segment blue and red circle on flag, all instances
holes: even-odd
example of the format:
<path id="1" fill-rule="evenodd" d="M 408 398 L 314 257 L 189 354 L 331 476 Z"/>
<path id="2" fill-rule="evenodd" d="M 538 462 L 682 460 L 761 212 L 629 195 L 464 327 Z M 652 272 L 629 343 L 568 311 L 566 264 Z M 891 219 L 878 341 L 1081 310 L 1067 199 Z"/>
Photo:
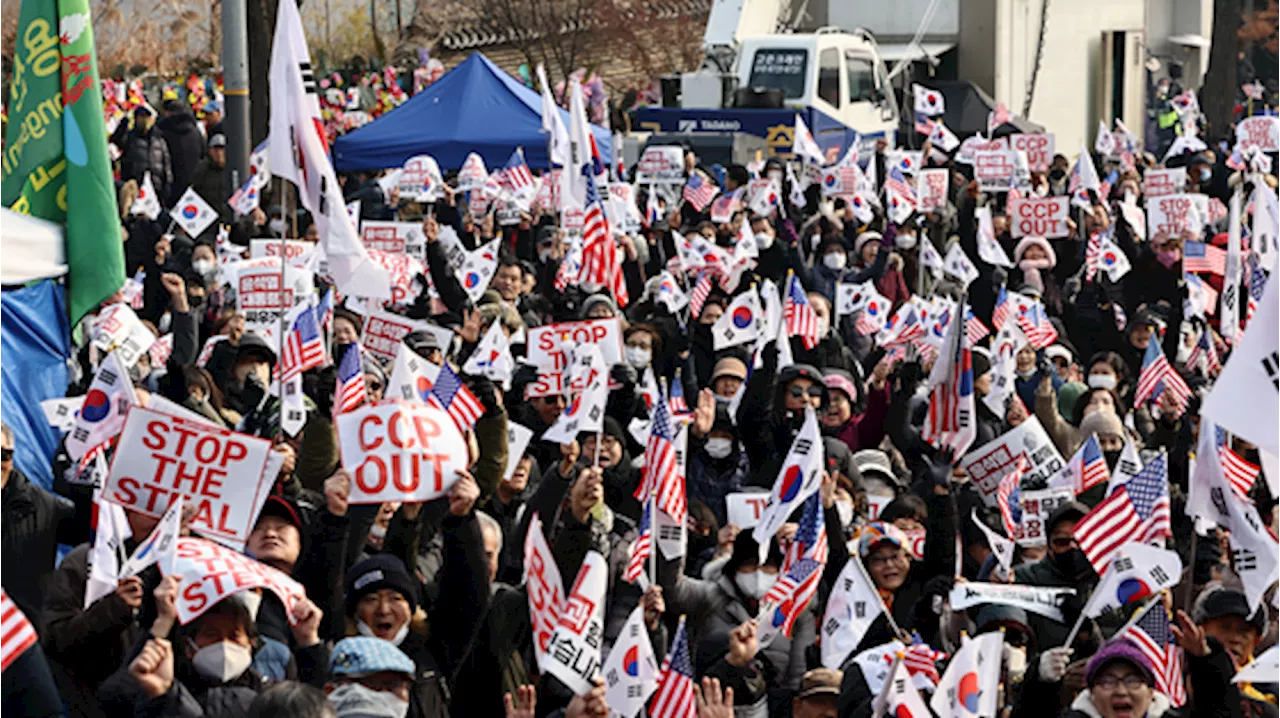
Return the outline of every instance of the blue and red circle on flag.
<path id="1" fill-rule="evenodd" d="M 468 272 L 465 278 L 465 286 L 469 289 L 476 287 L 479 283 L 481 279 L 479 274 L 475 272 Z"/>
<path id="2" fill-rule="evenodd" d="M 631 646 L 624 655 L 624 669 L 629 676 L 638 677 L 639 671 L 639 655 L 638 646 Z"/>
<path id="3" fill-rule="evenodd" d="M 86 395 L 80 414 L 86 421 L 96 423 L 106 418 L 110 411 L 111 406 L 109 397 L 100 389 L 91 389 Z"/>
<path id="4" fill-rule="evenodd" d="M 791 465 L 784 471 L 779 488 L 779 497 L 784 502 L 789 502 L 795 499 L 798 495 L 803 484 L 803 474 L 800 465 Z"/>
<path id="5" fill-rule="evenodd" d="M 1119 583 L 1116 589 L 1116 598 L 1123 604 L 1149 597 L 1152 593 L 1150 586 L 1144 581 L 1138 578 L 1127 578 Z"/>
<path id="6" fill-rule="evenodd" d="M 748 307 L 739 307 L 733 311 L 732 322 L 735 327 L 739 329 L 744 329 L 750 325 L 753 320 L 753 313 Z"/>
<path id="7" fill-rule="evenodd" d="M 977 713 L 980 695 L 979 682 L 978 676 L 976 672 L 971 671 L 964 674 L 961 678 L 958 685 L 957 692 L 959 702 L 964 706 L 966 710 L 972 713 Z"/>
<path id="8" fill-rule="evenodd" d="M 187 204 L 181 208 L 181 213 L 184 218 L 189 220 L 197 217 L 199 213 L 199 209 L 193 204 Z"/>

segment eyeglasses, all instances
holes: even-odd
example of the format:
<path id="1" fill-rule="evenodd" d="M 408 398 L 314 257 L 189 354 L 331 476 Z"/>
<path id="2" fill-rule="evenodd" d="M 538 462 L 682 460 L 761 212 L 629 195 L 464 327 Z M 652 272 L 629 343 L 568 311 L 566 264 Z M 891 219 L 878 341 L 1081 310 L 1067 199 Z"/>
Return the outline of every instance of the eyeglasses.
<path id="1" fill-rule="evenodd" d="M 14 448 L 5 448 L 0 450 L 0 461 L 12 461 L 14 457 Z"/>
<path id="2" fill-rule="evenodd" d="M 868 567 L 877 567 L 885 565 L 892 562 L 906 562 L 906 557 L 905 552 L 901 552 L 890 554 L 883 554 L 873 555 L 866 558 L 865 562 Z"/>
<path id="3" fill-rule="evenodd" d="M 807 390 L 803 387 L 797 384 L 793 384 L 788 389 L 789 395 L 794 398 L 800 398 L 804 397 L 806 393 L 811 397 L 821 398 L 823 391 L 822 387 L 815 385 L 809 386 Z"/>
<path id="4" fill-rule="evenodd" d="M 1146 679 L 1140 675 L 1136 674 L 1129 674 L 1122 678 L 1111 675 L 1105 675 L 1097 678 L 1093 686 L 1107 691 L 1114 691 L 1121 683 L 1129 691 L 1135 691 L 1148 684 Z"/>

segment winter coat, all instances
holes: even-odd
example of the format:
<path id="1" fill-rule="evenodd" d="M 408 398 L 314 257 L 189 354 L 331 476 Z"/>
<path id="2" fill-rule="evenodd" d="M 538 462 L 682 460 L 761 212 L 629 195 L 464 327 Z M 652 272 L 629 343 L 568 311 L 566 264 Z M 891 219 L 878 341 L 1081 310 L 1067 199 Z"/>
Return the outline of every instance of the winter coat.
<path id="1" fill-rule="evenodd" d="M 165 206 L 172 206 L 173 202 L 166 202 L 175 184 L 170 149 L 162 132 L 154 127 L 145 133 L 137 130 L 128 130 L 123 122 L 111 140 L 121 151 L 120 167 L 121 171 L 120 177 L 121 181 L 135 180 L 141 185 L 145 173 L 149 171 L 155 191 Z M 186 187 L 185 183 L 180 191 Z"/>
<path id="2" fill-rule="evenodd" d="M 1090 691 L 1087 687 L 1077 695 L 1067 710 L 1063 712 L 1064 718 L 1102 718 L 1102 712 L 1093 704 Z M 1151 702 L 1146 713 L 1142 718 L 1160 718 L 1171 710 L 1171 705 L 1167 696 L 1153 690 Z"/>
<path id="3" fill-rule="evenodd" d="M 1050 437 L 1054 445 L 1062 456 L 1071 456 L 1078 447 L 1081 440 L 1078 427 L 1063 419 L 1058 409 L 1058 400 L 1056 390 L 1051 383 L 1042 382 L 1036 386 L 1035 393 L 1034 413 Z"/>
<path id="4" fill-rule="evenodd" d="M 0 563 L 3 567 L 0 580 L 5 591 L 42 636 L 45 632 L 43 605 L 45 582 L 54 570 L 58 543 L 77 545 L 88 540 L 88 526 L 77 524 L 74 505 L 67 499 L 50 492 L 33 483 L 15 466 L 0 496 L 4 516 L 0 520 Z"/>
<path id="5" fill-rule="evenodd" d="M 480 632 L 465 658 L 460 662 L 452 694 L 451 712 L 460 716 L 503 715 L 503 696 L 507 693 L 515 694 L 520 685 L 533 683 L 537 671 L 532 646 L 533 639 L 526 589 L 498 583 L 492 586 L 488 609 L 482 620 Z"/>
<path id="6" fill-rule="evenodd" d="M 703 450 L 698 450 L 690 456 L 686 481 L 686 492 L 689 500 L 699 500 L 706 504 L 715 515 L 718 524 L 723 527 L 727 522 L 726 495 L 741 491 L 746 484 L 751 469 L 746 454 L 736 442 L 733 451 L 723 459 L 714 459 Z"/>
<path id="7" fill-rule="evenodd" d="M 1232 682 L 1236 669 L 1230 656 L 1216 638 L 1208 638 L 1210 653 L 1205 657 L 1186 656 L 1189 672 L 1189 692 L 1194 698 L 1190 715 L 1194 718 L 1213 716 L 1227 718 L 1273 717 L 1277 715 L 1276 706 L 1257 697 L 1248 695 L 1241 690 L 1241 685 Z"/>
<path id="8" fill-rule="evenodd" d="M 205 155 L 205 140 L 194 116 L 189 113 L 183 112 L 160 118 L 156 123 L 156 128 L 164 137 L 171 157 L 172 173 L 172 185 L 169 192 L 169 206 L 173 205 L 188 186 L 193 184 L 193 174 L 197 166 Z M 216 210 L 219 205 L 224 205 L 229 191 L 214 206 Z"/>
<path id="9" fill-rule="evenodd" d="M 1065 619 L 1061 622 L 1033 613 L 1028 613 L 1029 626 L 1037 636 L 1037 645 L 1043 647 L 1060 646 L 1064 644 L 1072 626 L 1079 616 L 1085 602 L 1099 578 L 1091 572 L 1086 578 L 1078 580 L 1065 575 L 1052 560 L 1054 554 L 1048 553 L 1041 560 L 1015 567 L 1015 583 L 1044 587 L 1074 588 L 1078 592 L 1073 596 L 1066 596 L 1060 606 Z"/>
<path id="10" fill-rule="evenodd" d="M 861 413 L 852 414 L 849 421 L 833 430 L 824 428 L 824 433 L 839 439 L 849 447 L 850 452 L 855 452 L 865 448 L 877 448 L 885 434 L 885 423 L 891 398 L 891 389 L 887 381 L 882 390 L 868 390 L 865 410 Z"/>

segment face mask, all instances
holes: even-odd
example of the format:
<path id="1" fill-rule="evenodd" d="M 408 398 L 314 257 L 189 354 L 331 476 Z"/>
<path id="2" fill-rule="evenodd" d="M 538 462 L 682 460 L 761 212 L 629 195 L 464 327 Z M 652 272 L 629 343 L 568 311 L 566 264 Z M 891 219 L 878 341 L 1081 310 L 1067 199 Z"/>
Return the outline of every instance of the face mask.
<path id="1" fill-rule="evenodd" d="M 407 715 L 409 704 L 392 693 L 374 690 L 356 682 L 350 682 L 337 687 L 327 696 L 337 715 L 357 715 L 369 718 L 403 718 Z"/>
<path id="2" fill-rule="evenodd" d="M 895 238 L 895 246 L 900 249 L 907 250 L 915 248 L 917 244 L 917 236 L 914 234 L 898 234 Z"/>
<path id="3" fill-rule="evenodd" d="M 1212 176 L 1212 170 L 1206 167 L 1200 169 L 1199 175 L 1199 179 L 1200 183 L 1205 183 L 1209 182 Z"/>
<path id="4" fill-rule="evenodd" d="M 1123 452 L 1122 450 L 1103 451 L 1104 459 L 1109 471 L 1114 471 Z"/>
<path id="5" fill-rule="evenodd" d="M 732 452 L 733 439 L 713 437 L 708 439 L 705 445 L 705 450 L 710 457 L 717 460 L 726 458 Z"/>
<path id="6" fill-rule="evenodd" d="M 1008 644 L 1003 644 L 1003 656 L 1005 669 L 1010 680 L 1015 681 L 1019 679 L 1025 674 L 1027 666 L 1026 647 L 1015 647 Z"/>
<path id="7" fill-rule="evenodd" d="M 824 255 L 823 262 L 826 267 L 833 270 L 841 270 L 846 266 L 847 256 L 842 252 L 840 253 L 828 253 Z"/>
<path id="8" fill-rule="evenodd" d="M 538 254 L 539 262 L 545 264 L 548 260 L 550 256 L 551 252 L 550 248 L 542 250 L 539 250 Z"/>
<path id="9" fill-rule="evenodd" d="M 388 528 L 375 523 L 370 527 L 370 535 L 377 539 L 381 539 L 385 538 Z"/>
<path id="10" fill-rule="evenodd" d="M 214 272 L 216 266 L 213 260 L 203 259 L 199 259 L 192 262 L 192 270 L 203 277 L 207 277 Z"/>
<path id="11" fill-rule="evenodd" d="M 625 349 L 625 356 L 628 363 L 633 367 L 637 369 L 642 369 L 648 366 L 651 361 L 651 350 L 638 347 L 627 346 Z"/>
<path id="12" fill-rule="evenodd" d="M 826 337 L 830 330 L 830 320 L 826 317 L 817 317 L 817 329 L 820 337 Z"/>
<path id="13" fill-rule="evenodd" d="M 249 648 L 229 641 L 221 641 L 196 650 L 192 658 L 192 665 L 202 677 L 220 683 L 225 683 L 238 677 L 246 671 L 252 662 L 252 654 Z"/>
<path id="14" fill-rule="evenodd" d="M 1032 368 L 1024 371 L 1015 369 L 1015 374 L 1020 378 L 1024 379 L 1028 379 L 1036 373 L 1037 369 L 1033 366 Z"/>
<path id="15" fill-rule="evenodd" d="M 149 369 L 145 368 L 139 363 L 136 363 L 129 367 L 128 372 L 131 383 L 137 384 L 145 380 L 149 373 Z"/>
<path id="16" fill-rule="evenodd" d="M 842 527 L 847 528 L 851 526 L 853 522 L 855 513 L 854 504 L 850 501 L 835 501 L 835 507 Z"/>
<path id="17" fill-rule="evenodd" d="M 755 235 L 758 248 L 761 250 L 766 250 L 774 244 L 775 236 L 770 232 L 762 232 Z"/>
<path id="18" fill-rule="evenodd" d="M 1066 171 L 1059 169 L 1053 169 L 1049 175 L 1051 180 L 1055 182 L 1060 181 L 1066 176 Z"/>
<path id="19" fill-rule="evenodd" d="M 1115 376 L 1110 374 L 1089 374 L 1087 383 L 1090 388 L 1102 388 L 1114 390 L 1116 387 L 1117 381 Z"/>
<path id="20" fill-rule="evenodd" d="M 735 583 L 744 594 L 756 600 L 763 598 L 773 586 L 777 579 L 776 574 L 769 574 L 759 570 L 748 573 L 738 573 L 735 577 Z"/>
<path id="21" fill-rule="evenodd" d="M 286 222 L 282 219 L 271 219 L 268 223 L 269 229 L 277 235 L 282 236 L 285 234 L 286 226 Z"/>
<path id="22" fill-rule="evenodd" d="M 1074 580 L 1085 577 L 1092 571 L 1092 567 L 1082 550 L 1074 548 L 1060 554 L 1053 554 L 1052 561 L 1061 573 Z"/>
<path id="23" fill-rule="evenodd" d="M 394 645 L 399 646 L 407 636 L 409 631 L 409 623 L 406 622 L 389 641 Z M 361 635 L 371 637 L 378 637 L 370 627 L 361 620 L 357 619 L 357 630 Z"/>
<path id="24" fill-rule="evenodd" d="M 767 174 L 768 178 L 777 182 L 781 185 L 783 177 L 783 172 L 775 170 L 770 170 Z"/>

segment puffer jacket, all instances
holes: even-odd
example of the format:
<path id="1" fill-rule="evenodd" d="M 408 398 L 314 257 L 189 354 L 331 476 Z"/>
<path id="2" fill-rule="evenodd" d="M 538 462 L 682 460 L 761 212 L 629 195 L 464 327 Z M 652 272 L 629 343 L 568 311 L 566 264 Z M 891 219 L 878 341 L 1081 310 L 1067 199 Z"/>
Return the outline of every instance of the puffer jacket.
<path id="1" fill-rule="evenodd" d="M 1089 689 L 1085 689 L 1078 694 L 1063 714 L 1064 718 L 1102 718 L 1102 713 L 1093 703 Z M 1161 693 L 1153 691 L 1151 704 L 1143 718 L 1160 718 L 1171 711 L 1171 705 L 1168 698 Z"/>
<path id="2" fill-rule="evenodd" d="M 169 147 L 164 136 L 158 129 L 154 128 L 144 133 L 133 130 L 127 130 L 123 122 L 111 140 L 121 151 L 120 167 L 121 171 L 121 181 L 135 180 L 141 185 L 145 172 L 150 172 L 154 188 L 163 200 L 170 195 L 174 182 L 174 178 Z"/>
<path id="3" fill-rule="evenodd" d="M 192 182 L 193 174 L 197 166 L 206 153 L 206 142 L 194 116 L 186 112 L 164 116 L 156 121 L 156 127 L 166 140 L 171 159 L 172 173 L 172 186 L 170 190 L 170 205 L 174 204 L 178 198 Z M 229 193 L 212 206 L 216 208 L 224 204 Z"/>

